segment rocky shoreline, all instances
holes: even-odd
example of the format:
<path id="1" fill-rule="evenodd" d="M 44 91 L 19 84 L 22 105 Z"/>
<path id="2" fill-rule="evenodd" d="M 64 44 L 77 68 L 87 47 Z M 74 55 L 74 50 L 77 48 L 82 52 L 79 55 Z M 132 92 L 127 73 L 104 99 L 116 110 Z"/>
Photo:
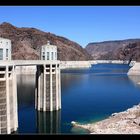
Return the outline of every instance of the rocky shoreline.
<path id="1" fill-rule="evenodd" d="M 89 130 L 90 134 L 140 134 L 140 104 L 138 105 L 131 107 L 133 108 L 128 109 L 125 111 L 117 113 L 113 113 L 110 117 L 104 120 L 94 123 L 89 124 L 85 124 L 83 125 L 73 121 L 70 123 L 74 126 L 72 127 L 80 127 Z"/>
<path id="2" fill-rule="evenodd" d="M 140 75 L 140 62 L 136 62 L 132 68 L 130 68 L 129 72 L 128 70 L 128 75 Z"/>

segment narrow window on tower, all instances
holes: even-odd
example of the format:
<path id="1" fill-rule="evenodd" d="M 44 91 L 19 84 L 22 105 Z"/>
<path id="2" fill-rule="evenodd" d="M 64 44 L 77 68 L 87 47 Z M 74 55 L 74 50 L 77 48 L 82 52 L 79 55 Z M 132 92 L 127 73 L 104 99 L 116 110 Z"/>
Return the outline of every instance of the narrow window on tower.
<path id="1" fill-rule="evenodd" d="M 55 51 L 55 60 L 57 60 L 57 55 Z"/>
<path id="2" fill-rule="evenodd" d="M 47 52 L 47 60 L 49 60 L 49 52 Z"/>
<path id="3" fill-rule="evenodd" d="M 3 60 L 3 49 L 0 49 L 0 60 Z"/>
<path id="4" fill-rule="evenodd" d="M 6 49 L 6 60 L 8 60 L 8 49 Z"/>
<path id="5" fill-rule="evenodd" d="M 8 57 L 8 49 L 6 49 L 6 57 Z"/>
<path id="6" fill-rule="evenodd" d="M 42 55 L 43 59 L 44 61 L 45 59 L 45 53 L 44 51 Z"/>
<path id="7" fill-rule="evenodd" d="M 51 52 L 51 58 L 52 56 L 51 60 L 53 60 L 53 52 Z"/>

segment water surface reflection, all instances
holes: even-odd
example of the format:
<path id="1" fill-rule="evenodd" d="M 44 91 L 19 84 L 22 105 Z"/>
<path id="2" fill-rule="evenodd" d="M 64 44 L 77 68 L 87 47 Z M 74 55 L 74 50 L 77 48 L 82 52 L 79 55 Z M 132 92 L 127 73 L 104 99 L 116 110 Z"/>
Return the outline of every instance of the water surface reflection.
<path id="1" fill-rule="evenodd" d="M 59 134 L 61 131 L 60 127 L 61 123 L 61 111 L 44 112 L 37 111 L 37 129 L 38 129 L 37 133 L 41 133 L 44 134 L 42 133 L 53 134 Z"/>
<path id="2" fill-rule="evenodd" d="M 18 97 L 19 129 L 19 133 L 43 133 L 50 134 L 55 133 L 86 133 L 81 130 L 74 130 L 71 125 L 71 121 L 77 121 L 81 123 L 85 123 L 94 122 L 101 120 L 107 117 L 111 114 L 115 112 L 119 112 L 124 110 L 137 104 L 140 102 L 140 86 L 136 85 L 139 80 L 138 76 L 128 77 L 126 74 L 129 68 L 128 65 L 97 65 L 90 69 L 74 70 L 70 70 L 62 71 L 61 75 L 62 97 L 62 107 L 61 111 L 49 113 L 49 112 L 44 113 L 36 111 L 34 105 L 34 97 L 35 81 L 35 77 L 27 75 L 22 76 L 18 76 Z"/>

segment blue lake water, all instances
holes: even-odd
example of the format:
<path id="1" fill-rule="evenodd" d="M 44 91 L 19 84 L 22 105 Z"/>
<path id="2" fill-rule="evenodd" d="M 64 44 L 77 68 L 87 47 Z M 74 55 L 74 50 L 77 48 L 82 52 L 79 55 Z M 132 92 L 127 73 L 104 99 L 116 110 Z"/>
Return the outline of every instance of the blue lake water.
<path id="1" fill-rule="evenodd" d="M 58 133 L 70 134 L 79 133 L 88 133 L 85 131 L 72 128 L 71 121 L 76 121 L 82 123 L 86 123 L 95 122 L 106 118 L 113 113 L 123 111 L 135 105 L 139 104 L 140 100 L 140 85 L 137 84 L 137 82 L 140 82 L 140 76 L 128 76 L 126 74 L 130 67 L 128 65 L 116 64 L 98 64 L 88 69 L 81 69 L 61 70 L 61 84 L 62 92 L 61 90 L 62 98 L 62 109 L 59 111 L 55 111 L 51 113 L 47 112 L 48 113 L 36 112 L 34 105 L 34 99 L 35 77 L 27 75 L 28 76 L 18 76 L 18 110 L 19 128 L 18 133 L 26 133 L 30 134 L 35 133 L 51 134 Z"/>

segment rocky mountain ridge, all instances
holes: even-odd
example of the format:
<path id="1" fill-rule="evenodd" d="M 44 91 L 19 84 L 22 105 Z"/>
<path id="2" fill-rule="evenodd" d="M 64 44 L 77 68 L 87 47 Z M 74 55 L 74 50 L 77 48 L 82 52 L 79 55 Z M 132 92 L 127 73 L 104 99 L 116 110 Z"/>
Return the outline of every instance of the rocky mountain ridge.
<path id="1" fill-rule="evenodd" d="M 132 59 L 138 61 L 140 61 L 140 39 L 128 39 L 126 40 L 109 41 L 100 42 L 90 43 L 86 46 L 85 50 L 86 49 L 89 54 L 91 54 L 94 60 L 98 59 L 101 60 L 127 60 Z"/>
<path id="2" fill-rule="evenodd" d="M 46 42 L 49 40 L 51 44 L 56 45 L 58 48 L 58 59 L 61 60 L 78 60 L 87 60 L 91 59 L 91 57 L 79 44 L 68 39 L 60 36 L 58 36 L 49 32 L 45 32 L 37 29 L 35 28 L 26 28 L 24 27 L 20 28 L 16 27 L 9 23 L 5 22 L 4 21 L 1 25 L 0 23 L 0 37 L 6 38 L 11 40 L 12 42 L 12 57 L 13 59 L 28 60 L 34 60 L 39 59 L 40 49 L 41 46 L 48 43 Z"/>

